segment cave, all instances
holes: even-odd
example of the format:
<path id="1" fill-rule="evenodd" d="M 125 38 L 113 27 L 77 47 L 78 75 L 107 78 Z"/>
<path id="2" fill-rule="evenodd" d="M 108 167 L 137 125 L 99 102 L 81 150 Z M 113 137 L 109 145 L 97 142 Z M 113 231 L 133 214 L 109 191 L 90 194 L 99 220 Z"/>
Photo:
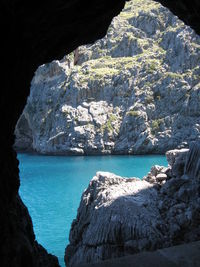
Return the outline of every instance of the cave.
<path id="1" fill-rule="evenodd" d="M 1 40 L 2 46 L 1 53 L 3 72 L 2 74 L 3 84 L 1 91 L 1 103 L 0 107 L 1 111 L 1 161 L 0 202 L 1 214 L 0 225 L 1 243 L 0 247 L 1 257 L 1 266 L 10 266 L 14 267 L 23 266 L 59 266 L 56 257 L 48 254 L 44 248 L 36 242 L 31 219 L 25 206 L 18 195 L 18 191 L 20 184 L 19 178 L 18 161 L 16 157 L 16 153 L 13 148 L 14 140 L 14 130 L 18 119 L 25 105 L 27 96 L 29 95 L 30 82 L 37 67 L 42 64 L 49 62 L 55 59 L 60 59 L 65 55 L 72 51 L 82 44 L 91 43 L 105 35 L 112 18 L 120 12 L 125 4 L 125 0 L 114 1 L 114 0 L 91 1 L 71 0 L 44 1 L 2 0 L 0 4 L 1 8 L 0 14 L 1 26 Z M 176 15 L 200 34 L 200 2 L 197 0 L 157 0 L 162 4 L 167 7 Z"/>

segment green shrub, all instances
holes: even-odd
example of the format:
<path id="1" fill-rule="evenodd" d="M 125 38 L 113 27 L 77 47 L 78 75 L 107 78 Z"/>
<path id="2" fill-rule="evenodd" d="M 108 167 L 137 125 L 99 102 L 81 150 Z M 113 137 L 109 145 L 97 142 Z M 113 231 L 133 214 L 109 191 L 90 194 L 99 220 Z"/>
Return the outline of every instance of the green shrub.
<path id="1" fill-rule="evenodd" d="M 153 134 L 155 134 L 159 131 L 161 124 L 165 123 L 164 122 L 164 119 L 162 118 L 160 119 L 152 120 L 151 127 L 153 128 L 151 130 Z"/>
<path id="2" fill-rule="evenodd" d="M 145 85 L 145 87 L 151 87 L 152 83 L 151 85 L 151 82 L 146 82 Z"/>
<path id="3" fill-rule="evenodd" d="M 114 114 L 110 114 L 110 115 L 106 123 L 101 126 L 101 130 L 103 133 L 106 129 L 108 132 L 113 132 L 114 130 L 113 125 L 112 127 L 112 122 L 116 121 L 117 119 L 117 118 Z"/>
<path id="4" fill-rule="evenodd" d="M 138 117 L 139 116 L 139 112 L 134 110 L 131 110 L 126 113 L 128 117 L 129 116 Z"/>
<path id="5" fill-rule="evenodd" d="M 150 95 L 146 97 L 145 100 L 146 103 L 149 104 L 153 103 L 154 99 L 153 96 Z"/>
<path id="6" fill-rule="evenodd" d="M 172 79 L 183 79 L 183 75 L 179 73 L 171 72 L 167 72 L 166 75 Z"/>
<path id="7" fill-rule="evenodd" d="M 157 68 L 157 66 L 155 62 L 150 62 L 150 63 L 145 66 L 147 67 L 145 67 L 148 72 L 152 74 L 153 72 L 154 74 L 154 72 Z"/>
<path id="8" fill-rule="evenodd" d="M 116 115 L 112 114 L 109 116 L 109 117 L 108 121 L 112 122 L 117 120 L 117 119 Z"/>

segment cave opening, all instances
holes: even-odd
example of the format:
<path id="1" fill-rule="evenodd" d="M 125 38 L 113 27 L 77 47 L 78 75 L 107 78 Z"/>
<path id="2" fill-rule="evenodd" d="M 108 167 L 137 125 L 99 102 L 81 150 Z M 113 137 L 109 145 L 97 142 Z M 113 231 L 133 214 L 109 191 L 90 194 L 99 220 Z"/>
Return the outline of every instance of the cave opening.
<path id="1" fill-rule="evenodd" d="M 40 266 L 47 266 L 47 263 L 44 265 L 44 261 L 48 261 L 49 266 L 56 266 L 56 262 L 54 258 L 46 254 L 34 240 L 34 235 L 31 229 L 31 223 L 26 209 L 16 195 L 17 190 L 18 192 L 17 169 L 17 163 L 11 148 L 13 141 L 13 129 L 16 123 L 16 116 L 21 113 L 27 93 L 28 89 L 24 89 L 29 84 L 34 68 L 43 62 L 48 62 L 47 58 L 56 58 L 55 53 L 52 49 L 44 53 L 37 53 L 41 56 L 35 58 L 30 56 L 26 57 L 31 50 L 26 49 L 18 56 L 15 55 L 16 51 L 12 52 L 10 56 L 23 61 L 17 60 L 18 63 L 12 68 L 13 76 L 13 82 L 11 82 L 7 73 L 5 75 L 5 80 L 9 81 L 8 88 L 12 88 L 15 83 L 19 85 L 25 75 L 27 80 L 21 84 L 23 88 L 21 93 L 22 94 L 13 99 L 18 102 L 18 106 L 13 105 L 13 100 L 9 102 L 8 91 L 3 98 L 4 102 L 2 105 L 2 115 L 4 112 L 5 106 L 9 103 L 8 107 L 12 106 L 14 107 L 9 109 L 8 117 L 11 121 L 8 123 L 3 123 L 3 127 L 8 130 L 2 136 L 2 147 L 7 157 L 1 161 L 7 167 L 2 170 L 2 177 L 6 177 L 9 182 L 2 182 L 2 199 L 4 202 L 1 206 L 3 213 L 7 213 L 7 208 L 11 211 L 8 217 L 7 215 L 0 221 L 4 232 L 2 235 L 2 239 L 5 246 L 3 252 L 3 265 L 7 266 L 9 257 L 14 267 L 15 266 L 36 266 L 38 263 L 38 255 L 40 259 Z M 192 22 L 190 23 L 192 15 L 186 17 L 186 22 L 190 24 L 198 31 L 199 24 L 197 23 L 198 19 L 192 19 Z M 183 1 L 179 1 L 181 5 L 172 6 L 170 1 L 170 5 L 175 13 L 181 10 Z M 26 226 L 24 226 L 23 234 L 21 234 L 21 218 L 27 221 Z M 66 45 L 60 45 L 58 40 L 58 43 L 53 45 L 60 47 L 59 53 L 63 55 L 64 47 Z M 196 17 L 198 14 L 184 7 L 185 13 L 192 13 Z M 23 74 L 15 70 L 20 66 L 23 66 L 24 73 Z M 69 51 L 76 47 L 75 43 L 79 41 L 76 40 L 74 44 L 69 44 Z M 20 41 L 30 37 L 25 34 L 16 46 L 16 47 L 20 46 Z M 114 12 L 119 12 L 123 3 L 120 4 Z M 90 38 L 86 35 L 87 37 L 80 36 L 80 42 L 82 44 L 82 39 Z M 97 39 L 95 33 L 91 33 L 92 39 Z M 16 215 L 15 220 L 13 225 L 13 219 L 12 210 Z M 199 3 L 195 1 L 193 7 L 199 7 Z M 11 231 L 6 229 L 8 224 L 10 228 L 15 228 Z M 105 29 L 102 29 L 101 35 L 105 34 Z M 3 11 L 7 10 L 7 6 L 3 6 Z M 28 64 L 32 64 L 32 67 L 27 68 Z M 18 237 L 13 237 L 13 230 L 16 235 Z M 38 48 L 39 47 L 33 46 L 37 52 Z M 14 240 L 19 244 L 16 247 Z M 5 41 L 10 41 L 9 36 Z M 30 44 L 25 42 L 25 47 Z M 15 255 L 11 260 L 10 255 Z M 44 50 L 43 44 L 40 50 Z M 166 1 L 162 1 L 163 3 L 167 5 Z M 113 10 L 110 16 L 113 17 Z M 16 33 L 12 35 L 16 38 Z M 31 244 L 32 248 L 31 250 L 29 244 Z M 180 16 L 182 16 L 182 12 L 180 12 Z M 8 45 L 8 50 L 11 49 Z M 13 11 L 15 7 L 13 4 Z M 7 191 L 3 192 L 5 188 Z M 5 209 L 5 202 L 7 207 Z"/>
<path id="2" fill-rule="evenodd" d="M 114 154 L 163 154 L 168 150 L 178 147 L 184 148 L 192 141 L 198 138 L 199 132 L 197 128 L 198 118 L 194 120 L 193 113 L 198 114 L 198 103 L 195 108 L 194 99 L 198 98 L 198 90 L 194 90 L 198 85 L 198 75 L 200 71 L 198 57 L 198 47 L 200 40 L 194 32 L 160 4 L 146 0 L 142 2 L 137 0 L 128 2 L 120 15 L 113 19 L 104 38 L 98 40 L 93 44 L 80 46 L 61 60 L 42 65 L 37 70 L 31 84 L 30 94 L 25 108 L 17 124 L 15 132 L 16 138 L 15 147 L 20 151 L 27 151 L 42 154 L 43 156 L 19 155 L 21 162 L 21 195 L 32 217 L 37 240 L 50 252 L 58 257 L 61 265 L 64 266 L 63 257 L 65 248 L 69 243 L 67 239 L 71 223 L 76 217 L 76 212 L 81 199 L 81 194 L 97 171 L 107 171 L 129 177 L 133 175 L 141 178 L 145 176 L 154 164 L 168 166 L 164 156 L 107 157 Z M 142 175 L 135 167 L 144 165 Z M 116 165 L 120 166 L 120 170 L 114 169 Z M 193 110 L 188 109 L 193 102 Z M 93 156 L 86 160 L 88 155 Z M 97 158 L 94 155 L 103 155 Z M 30 162 L 35 163 L 31 167 Z M 29 168 L 26 173 L 27 164 Z M 32 197 L 37 194 L 37 198 Z M 183 125 L 183 116 L 185 121 Z"/>

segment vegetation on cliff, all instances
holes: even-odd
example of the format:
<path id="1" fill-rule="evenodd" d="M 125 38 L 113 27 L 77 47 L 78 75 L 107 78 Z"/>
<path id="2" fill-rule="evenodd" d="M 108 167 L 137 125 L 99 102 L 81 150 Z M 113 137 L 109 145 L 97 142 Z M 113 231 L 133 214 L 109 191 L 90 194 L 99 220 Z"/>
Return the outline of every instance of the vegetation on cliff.
<path id="1" fill-rule="evenodd" d="M 31 148 L 41 153 L 71 154 L 132 153 L 161 153 L 178 146 L 185 146 L 192 141 L 200 138 L 200 85 L 199 81 L 200 73 L 200 39 L 191 28 L 187 26 L 160 4 L 149 0 L 129 1 L 119 16 L 113 19 L 106 36 L 93 44 L 79 47 L 76 51 L 76 59 L 75 66 L 73 53 L 67 56 L 61 61 L 56 61 L 42 66 L 37 70 L 32 82 L 31 93 L 24 111 L 16 128 L 16 145 L 17 149 Z"/>

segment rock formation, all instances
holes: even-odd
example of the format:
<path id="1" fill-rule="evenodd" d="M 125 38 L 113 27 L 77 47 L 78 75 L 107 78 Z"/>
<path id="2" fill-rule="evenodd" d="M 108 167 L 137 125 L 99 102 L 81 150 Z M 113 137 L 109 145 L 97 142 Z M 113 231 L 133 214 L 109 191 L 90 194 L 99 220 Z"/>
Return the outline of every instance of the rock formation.
<path id="1" fill-rule="evenodd" d="M 178 146 L 186 148 L 191 141 L 200 139 L 200 85 L 199 81 L 200 69 L 200 39 L 190 27 L 186 26 L 166 8 L 157 3 L 150 0 L 139 0 L 135 0 L 127 3 L 124 9 L 118 17 L 114 18 L 105 37 L 92 45 L 82 46 L 76 50 L 76 66 L 73 53 L 60 61 L 56 61 L 38 68 L 32 81 L 31 90 L 26 106 L 16 128 L 16 141 L 15 146 L 18 150 L 31 149 L 40 153 L 71 154 L 106 154 L 111 153 L 120 154 L 163 153 Z"/>
<path id="2" fill-rule="evenodd" d="M 143 180 L 135 178 L 123 178 L 110 173 L 99 172 L 91 181 L 88 187 L 83 194 L 76 219 L 72 223 L 70 234 L 70 243 L 66 249 L 65 260 L 68 266 L 74 266 L 82 263 L 95 262 L 115 257 L 123 256 L 143 251 L 148 251 L 192 241 L 199 240 L 200 236 L 200 228 L 199 224 L 200 218 L 200 168 L 199 164 L 200 160 L 200 143 L 191 144 L 190 149 L 173 150 L 166 153 L 169 164 L 168 168 L 160 166 L 153 166 L 150 172 Z"/>

